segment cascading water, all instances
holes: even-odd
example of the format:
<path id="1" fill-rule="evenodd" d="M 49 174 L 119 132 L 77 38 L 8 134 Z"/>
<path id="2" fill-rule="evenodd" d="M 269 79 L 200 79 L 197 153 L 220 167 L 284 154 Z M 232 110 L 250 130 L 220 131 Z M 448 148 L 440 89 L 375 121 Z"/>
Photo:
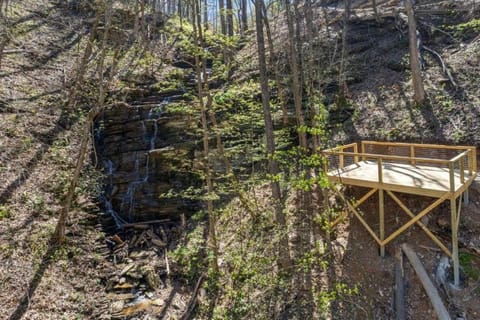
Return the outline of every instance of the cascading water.
<path id="1" fill-rule="evenodd" d="M 112 194 L 113 186 L 113 182 L 112 178 L 113 174 L 113 164 L 111 160 L 107 160 L 105 164 L 105 166 L 107 169 L 107 175 L 108 183 L 106 189 L 107 190 L 106 194 L 108 194 L 104 197 L 104 201 L 105 209 L 106 213 L 110 215 L 113 219 L 117 228 L 119 228 L 124 224 L 127 222 L 121 218 L 113 208 L 111 200 L 112 199 L 108 196 Z"/>
<path id="2" fill-rule="evenodd" d="M 143 106 L 136 107 L 133 119 L 141 127 L 136 130 L 141 132 L 139 137 L 132 137 L 129 146 L 123 145 L 116 147 L 121 154 L 115 153 L 111 155 L 112 159 L 108 158 L 103 161 L 106 173 L 106 184 L 104 200 L 105 211 L 112 217 L 118 229 L 124 224 L 135 221 L 137 212 L 136 199 L 139 194 L 151 193 L 150 179 L 150 151 L 156 149 L 159 132 L 158 122 L 164 114 L 164 107 L 171 101 L 165 98 L 160 104 L 148 107 L 148 109 Z M 129 170 L 128 175 L 118 173 L 118 176 L 123 177 L 127 183 L 126 188 L 120 199 L 120 205 L 116 207 L 120 213 L 114 210 L 113 202 L 114 194 L 119 190 L 114 190 L 118 177 L 114 178 L 114 167 L 127 167 L 125 158 L 132 157 L 133 154 L 133 170 Z M 128 149 L 141 149 L 129 151 Z M 116 160 L 111 160 L 116 156 Z"/>

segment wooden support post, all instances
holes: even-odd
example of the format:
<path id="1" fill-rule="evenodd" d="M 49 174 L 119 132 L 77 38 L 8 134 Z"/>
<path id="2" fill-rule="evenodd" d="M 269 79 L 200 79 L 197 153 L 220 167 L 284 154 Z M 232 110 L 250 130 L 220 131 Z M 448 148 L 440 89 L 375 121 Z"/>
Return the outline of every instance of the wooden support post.
<path id="1" fill-rule="evenodd" d="M 458 228 L 457 219 L 456 204 L 456 200 L 453 194 L 450 200 L 451 212 L 451 221 L 452 243 L 452 255 L 454 274 L 454 285 L 457 286 L 459 285 L 459 267 L 458 244 Z"/>
<path id="2" fill-rule="evenodd" d="M 380 240 L 383 242 L 385 236 L 384 223 L 384 191 L 383 189 L 379 189 L 379 212 L 380 236 Z M 385 257 L 385 247 L 382 243 L 380 246 L 380 253 L 381 257 Z"/>
<path id="3" fill-rule="evenodd" d="M 406 243 L 401 246 L 403 251 L 409 260 L 421 282 L 427 294 L 431 301 L 433 307 L 437 315 L 440 320 L 449 320 L 451 319 L 449 314 L 441 299 L 437 289 L 433 284 L 428 275 L 420 260 L 417 255 Z"/>
<path id="4" fill-rule="evenodd" d="M 404 295 L 405 297 L 404 279 L 403 258 L 403 254 L 401 248 L 397 246 L 395 257 L 395 302 L 396 320 L 406 320 L 405 300 Z"/>
<path id="5" fill-rule="evenodd" d="M 361 141 L 361 153 L 364 154 L 365 154 L 365 142 L 363 141 Z M 362 156 L 362 161 L 365 161 L 366 159 L 366 157 L 364 156 Z"/>
<path id="6" fill-rule="evenodd" d="M 382 168 L 383 164 L 381 157 L 378 160 L 378 179 L 380 187 L 378 191 L 379 193 L 379 236 L 381 242 L 383 242 L 385 236 L 384 223 L 384 191 L 382 187 L 383 181 L 383 172 Z M 380 254 L 382 258 L 385 256 L 385 246 L 382 244 L 380 244 Z"/>

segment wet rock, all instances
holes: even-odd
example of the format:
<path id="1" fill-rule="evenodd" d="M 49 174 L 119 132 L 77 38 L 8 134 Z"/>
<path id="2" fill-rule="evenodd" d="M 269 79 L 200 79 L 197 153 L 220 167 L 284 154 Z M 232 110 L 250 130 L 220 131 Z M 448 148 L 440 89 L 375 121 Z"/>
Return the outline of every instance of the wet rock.
<path id="1" fill-rule="evenodd" d="M 105 191 L 105 208 L 108 213 L 117 215 L 115 222 L 132 222 L 157 219 L 161 217 L 171 217 L 178 218 L 184 211 L 185 205 L 180 197 L 164 198 L 160 200 L 159 196 L 172 190 L 176 193 L 180 193 L 197 181 L 197 177 L 191 174 L 194 154 L 195 142 L 193 138 L 178 132 L 184 132 L 188 126 L 184 116 L 167 112 L 166 107 L 173 100 L 177 100 L 179 96 L 177 92 L 172 98 L 160 95 L 149 97 L 150 101 L 142 102 L 136 107 L 115 106 L 107 109 L 98 117 L 95 127 L 95 138 L 96 150 L 99 162 L 103 166 Z"/>

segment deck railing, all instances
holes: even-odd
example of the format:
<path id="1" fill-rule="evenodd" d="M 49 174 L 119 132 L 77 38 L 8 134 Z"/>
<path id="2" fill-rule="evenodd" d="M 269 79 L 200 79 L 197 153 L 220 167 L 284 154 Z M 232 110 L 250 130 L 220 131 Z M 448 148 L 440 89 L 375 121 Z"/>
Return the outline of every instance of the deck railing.
<path id="1" fill-rule="evenodd" d="M 455 146 L 428 144 L 405 143 L 367 141 L 360 141 L 360 147 L 361 152 L 358 152 L 358 143 L 352 143 L 321 151 L 324 155 L 338 158 L 336 169 L 342 170 L 345 166 L 345 158 L 348 157 L 352 159 L 354 164 L 358 163 L 360 158 L 362 161 L 371 160 L 376 161 L 378 166 L 378 182 L 383 184 L 383 163 L 387 161 L 392 162 L 408 163 L 412 165 L 424 164 L 424 165 L 444 167 L 448 168 L 450 177 L 450 192 L 456 191 L 455 177 L 455 173 L 458 172 L 461 184 L 465 183 L 467 174 L 469 179 L 474 178 L 473 175 L 476 175 L 477 162 L 476 161 L 476 148 L 469 146 Z M 418 149 L 445 150 L 458 151 L 460 153 L 449 159 L 441 159 L 421 157 L 416 156 Z M 409 149 L 409 155 L 405 156 L 386 154 L 366 153 L 367 146 L 378 146 L 395 148 L 401 147 Z M 328 173 L 328 163 L 325 168 Z"/>

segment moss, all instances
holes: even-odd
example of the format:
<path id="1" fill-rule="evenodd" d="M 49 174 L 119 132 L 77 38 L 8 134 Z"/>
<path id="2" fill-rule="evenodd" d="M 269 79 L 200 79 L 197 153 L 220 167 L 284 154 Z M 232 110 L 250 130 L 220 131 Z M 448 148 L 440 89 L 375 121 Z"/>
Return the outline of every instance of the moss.
<path id="1" fill-rule="evenodd" d="M 460 264 L 462 267 L 467 277 L 472 279 L 475 281 L 479 280 L 480 275 L 479 270 L 478 259 L 475 255 L 465 252 L 461 252 L 459 255 Z"/>

